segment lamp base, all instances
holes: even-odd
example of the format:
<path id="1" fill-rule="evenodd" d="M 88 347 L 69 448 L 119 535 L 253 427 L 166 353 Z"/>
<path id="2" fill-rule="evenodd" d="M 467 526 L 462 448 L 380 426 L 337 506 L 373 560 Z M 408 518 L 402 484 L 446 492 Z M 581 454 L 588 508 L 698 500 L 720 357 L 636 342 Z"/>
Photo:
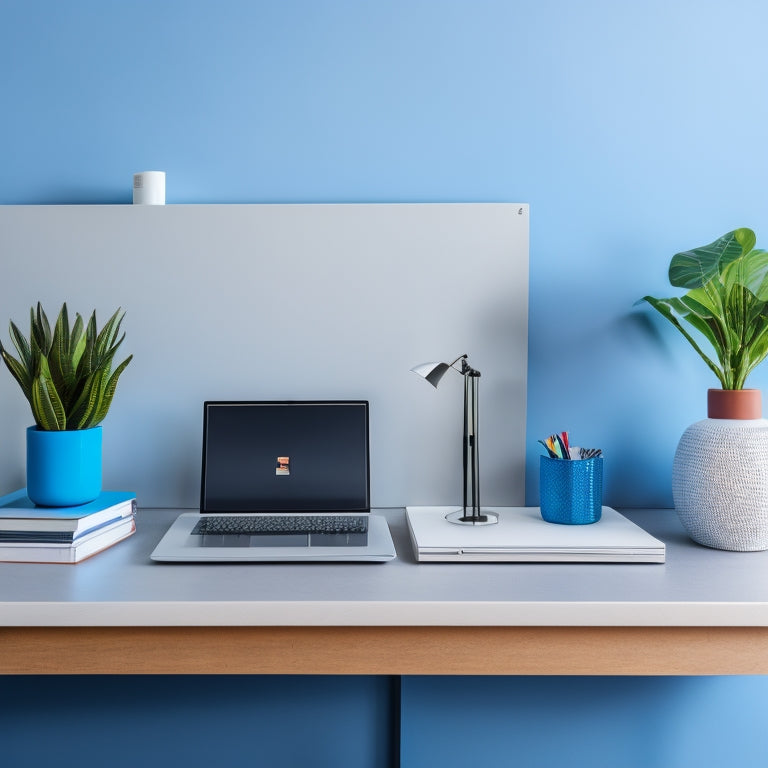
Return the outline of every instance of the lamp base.
<path id="1" fill-rule="evenodd" d="M 478 514 L 474 514 L 470 511 L 464 508 L 460 508 L 446 515 L 445 519 L 449 522 L 460 525 L 490 525 L 498 523 L 498 514 L 487 510 L 480 509 Z"/>

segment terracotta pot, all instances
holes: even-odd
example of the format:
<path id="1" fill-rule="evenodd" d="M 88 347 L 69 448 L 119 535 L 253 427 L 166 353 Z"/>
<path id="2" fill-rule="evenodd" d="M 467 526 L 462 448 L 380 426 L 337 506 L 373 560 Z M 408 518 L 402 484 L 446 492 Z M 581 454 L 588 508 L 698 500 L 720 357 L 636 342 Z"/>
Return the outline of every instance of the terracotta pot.
<path id="1" fill-rule="evenodd" d="M 719 389 L 709 389 L 707 398 L 708 412 L 708 417 L 712 419 L 758 419 L 762 418 L 761 390 L 755 389 L 729 390 Z"/>

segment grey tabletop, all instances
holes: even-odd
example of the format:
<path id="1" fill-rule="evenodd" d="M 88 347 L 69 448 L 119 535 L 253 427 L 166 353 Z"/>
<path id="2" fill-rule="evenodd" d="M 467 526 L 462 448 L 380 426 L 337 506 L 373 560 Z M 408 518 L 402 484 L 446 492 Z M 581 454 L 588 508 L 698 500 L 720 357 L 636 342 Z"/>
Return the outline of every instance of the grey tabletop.
<path id="1" fill-rule="evenodd" d="M 689 541 L 673 510 L 621 510 L 625 515 L 666 544 L 666 564 L 417 563 L 412 552 L 403 509 L 376 510 L 387 517 L 399 557 L 387 563 L 353 564 L 161 564 L 150 561 L 150 553 L 180 510 L 139 509 L 135 536 L 77 565 L 57 565 L 0 563 L 0 626 L 168 626 L 172 625 L 251 626 L 259 625 L 396 626 L 768 626 L 768 552 L 734 553 L 705 548 Z"/>

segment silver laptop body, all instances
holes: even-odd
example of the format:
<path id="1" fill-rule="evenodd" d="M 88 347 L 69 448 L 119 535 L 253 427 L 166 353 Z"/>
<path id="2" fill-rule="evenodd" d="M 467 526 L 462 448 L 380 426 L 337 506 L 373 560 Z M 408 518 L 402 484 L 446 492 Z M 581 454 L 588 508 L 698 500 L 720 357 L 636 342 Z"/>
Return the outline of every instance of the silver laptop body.
<path id="1" fill-rule="evenodd" d="M 176 519 L 150 556 L 159 562 L 284 562 L 288 561 L 355 562 L 382 562 L 395 558 L 395 549 L 386 519 L 370 512 L 369 402 L 368 401 L 206 401 L 204 408 L 200 512 L 183 513 Z"/>
<path id="2" fill-rule="evenodd" d="M 538 507 L 490 507 L 499 515 L 498 524 L 478 526 L 452 524 L 444 518 L 455 507 L 406 507 L 406 518 L 416 560 L 422 562 L 584 562 L 665 563 L 665 544 L 610 507 L 603 506 L 600 522 L 587 525 L 561 525 L 544 522 Z"/>

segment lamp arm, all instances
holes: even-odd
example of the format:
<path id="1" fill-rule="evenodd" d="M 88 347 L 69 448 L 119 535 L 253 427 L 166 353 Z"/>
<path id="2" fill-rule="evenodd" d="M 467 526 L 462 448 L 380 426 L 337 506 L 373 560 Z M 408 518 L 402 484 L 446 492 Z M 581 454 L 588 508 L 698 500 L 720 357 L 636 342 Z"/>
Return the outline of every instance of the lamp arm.
<path id="1" fill-rule="evenodd" d="M 467 363 L 466 362 L 468 355 L 464 354 L 455 359 L 452 363 L 449 364 L 449 367 L 453 368 L 458 361 L 462 361 L 462 368 L 461 370 L 454 368 L 456 370 L 462 373 L 464 372 L 464 369 Z"/>
<path id="2" fill-rule="evenodd" d="M 465 354 L 455 359 L 449 366 L 464 376 L 480 376 L 480 372 L 470 366 L 467 361 L 469 355 Z M 460 361 L 462 362 L 461 369 L 456 368 L 454 365 Z"/>

